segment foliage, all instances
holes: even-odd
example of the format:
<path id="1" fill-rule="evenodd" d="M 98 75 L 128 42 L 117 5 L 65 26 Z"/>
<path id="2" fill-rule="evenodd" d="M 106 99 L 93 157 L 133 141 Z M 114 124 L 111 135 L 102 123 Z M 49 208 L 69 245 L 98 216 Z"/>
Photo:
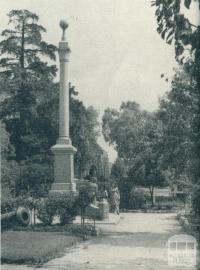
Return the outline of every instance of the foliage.
<path id="1" fill-rule="evenodd" d="M 174 202 L 175 202 L 171 196 L 164 196 L 160 195 L 162 196 L 157 196 L 156 199 L 156 205 L 158 209 L 162 209 L 164 208 L 169 210 L 172 209 L 173 205 L 174 207 Z"/>
<path id="2" fill-rule="evenodd" d="M 124 177 L 119 179 L 118 185 L 120 193 L 120 209 L 131 209 L 132 205 L 131 207 L 130 201 L 131 195 L 131 190 L 133 187 L 133 183 L 129 177 Z"/>
<path id="3" fill-rule="evenodd" d="M 133 157 L 135 151 L 138 152 L 140 151 L 141 144 L 135 144 L 134 141 L 137 138 L 138 143 L 140 139 L 140 135 L 144 133 L 145 118 L 148 117 L 146 111 L 141 111 L 138 104 L 134 102 L 121 103 L 120 112 L 111 109 L 107 109 L 104 114 L 103 119 L 103 133 L 105 140 L 111 144 L 113 144 L 118 153 L 119 157 L 128 160 Z"/>
<path id="4" fill-rule="evenodd" d="M 1 142 L 1 182 L 2 198 L 9 198 L 14 192 L 18 178 L 19 178 L 19 167 L 18 165 L 13 159 L 15 155 L 14 149 L 12 145 L 10 144 L 9 135 L 6 131 L 5 129 L 5 125 L 1 122 L 0 122 Z"/>
<path id="5" fill-rule="evenodd" d="M 196 154 L 195 147 L 194 138 L 196 134 L 192 127 L 198 112 L 198 97 L 196 85 L 195 83 L 191 82 L 187 75 L 184 71 L 177 72 L 171 85 L 171 91 L 167 93 L 160 101 L 160 105 L 159 109 L 157 113 L 158 117 L 162 123 L 163 127 L 163 154 L 163 165 L 164 169 L 170 168 L 174 173 L 176 178 L 179 178 L 180 175 L 186 175 L 190 176 L 195 174 L 195 166 L 194 166 L 197 162 L 198 157 Z"/>
<path id="6" fill-rule="evenodd" d="M 37 200 L 36 200 L 31 197 L 27 197 L 17 196 L 19 197 L 9 198 L 2 198 L 1 201 L 1 212 L 2 214 L 7 213 L 12 211 L 16 211 L 18 207 L 23 207 L 27 208 L 32 209 L 36 206 Z"/>
<path id="7" fill-rule="evenodd" d="M 55 216 L 59 216 L 61 224 L 65 224 L 70 223 L 74 219 L 77 214 L 77 210 L 76 201 L 77 200 L 76 196 L 63 193 L 58 193 L 54 192 L 56 193 L 50 193 L 48 197 L 42 199 L 37 203 L 36 208 L 38 213 L 38 217 L 44 224 L 49 225 L 52 223 L 53 219 Z"/>
<path id="8" fill-rule="evenodd" d="M 120 160 L 116 161 L 120 164 L 116 163 L 112 171 L 112 175 L 117 174 L 122 174 L 127 173 L 130 182 L 132 182 L 132 188 L 134 184 L 137 184 L 149 188 L 153 202 L 153 195 L 154 187 L 164 185 L 164 179 L 161 166 L 162 156 L 163 134 L 162 123 L 159 121 L 154 113 L 150 113 L 146 111 L 141 110 L 138 104 L 133 102 L 122 103 L 119 113 L 115 110 L 107 109 L 104 114 L 103 119 L 103 133 L 106 140 L 112 144 L 113 144 L 118 153 Z M 127 166 L 122 166 L 123 162 Z M 114 168 L 116 172 L 114 174 Z"/>
<path id="9" fill-rule="evenodd" d="M 162 166 L 166 178 L 170 186 L 184 192 L 188 196 L 191 191 L 193 184 L 197 185 L 199 177 L 198 172 L 199 155 L 196 150 L 197 146 L 198 129 L 195 125 L 199 109 L 199 97 L 197 83 L 191 79 L 185 71 L 180 69 L 175 75 L 171 85 L 171 91 L 167 93 L 160 101 L 160 106 L 157 113 L 158 117 L 163 124 L 163 134 L 164 138 L 163 142 L 163 161 Z M 194 206 L 196 208 L 195 200 L 193 200 Z M 196 187 L 196 195 L 199 189 Z M 184 195 L 183 202 L 186 199 Z M 193 198 L 197 198 L 197 194 L 196 196 Z"/>
<path id="10" fill-rule="evenodd" d="M 19 161 L 29 159 L 40 151 L 41 142 L 37 134 L 37 115 L 38 117 L 37 107 L 43 102 L 43 98 L 45 98 L 45 92 L 49 92 L 49 87 L 54 89 L 52 80 L 55 75 L 55 66 L 49 66 L 42 58 L 43 56 L 48 57 L 53 60 L 55 60 L 55 55 L 56 47 L 43 41 L 42 40 L 42 32 L 46 32 L 45 28 L 38 24 L 39 19 L 37 15 L 26 10 L 12 10 L 8 15 L 10 28 L 3 31 L 2 36 L 4 39 L 0 42 L 0 46 L 2 55 L 0 65 L 1 63 L 1 74 L 3 82 L 2 95 L 1 118 L 6 124 L 6 129 L 10 134 L 11 143 L 15 147 L 16 161 Z"/>
<path id="11" fill-rule="evenodd" d="M 119 189 L 120 193 L 120 208 L 125 209 L 129 209 L 130 207 L 129 201 L 130 197 L 130 192 L 133 184 L 127 176 L 128 166 L 126 166 L 125 161 L 122 159 L 118 157 L 117 157 L 111 169 L 111 178 L 109 191 L 110 191 L 112 184 L 116 183 Z"/>
<path id="12" fill-rule="evenodd" d="M 44 198 L 40 199 L 37 203 L 36 207 L 37 213 L 37 218 L 45 225 L 50 225 L 52 224 L 54 215 L 54 211 L 51 209 L 50 204 L 48 198 Z"/>
<path id="13" fill-rule="evenodd" d="M 66 231 L 78 236 L 97 236 L 99 234 L 99 230 L 92 225 L 88 224 L 87 223 L 84 227 L 77 224 L 78 225 L 72 224 L 74 225 L 68 225 L 66 229 Z"/>
<path id="14" fill-rule="evenodd" d="M 55 66 L 47 64 L 46 59 L 55 60 L 55 55 L 56 47 L 42 40 L 42 33 L 46 31 L 44 27 L 38 24 L 39 16 L 26 10 L 13 10 L 8 13 L 9 21 L 9 28 L 4 30 L 1 35 L 3 39 L 0 43 L 1 56 L 0 64 L 1 104 L 0 117 L 6 125 L 6 130 L 10 135 L 10 141 L 14 148 L 15 152 L 14 160 L 17 162 L 20 170 L 20 176 L 15 186 L 19 187 L 23 186 L 23 191 L 27 192 L 37 178 L 37 190 L 40 190 L 47 180 L 51 181 L 51 175 L 46 176 L 43 180 L 43 173 L 33 175 L 34 169 L 38 166 L 48 167 L 51 161 L 49 150 L 50 147 L 48 137 L 44 136 L 45 125 L 40 125 L 42 121 L 38 121 L 41 115 L 39 110 L 44 102 L 46 96 L 55 90 L 53 79 L 56 73 Z M 29 180 L 27 177 L 27 172 L 31 169 L 31 176 Z M 18 196 L 20 190 L 16 190 Z M 28 185 L 24 188 L 24 183 Z M 50 171 L 46 168 L 46 172 Z"/>
<path id="15" fill-rule="evenodd" d="M 41 144 L 44 142 L 40 138 L 37 133 L 39 129 L 38 125 L 38 106 L 42 104 L 45 97 L 45 92 L 49 92 L 49 89 L 55 90 L 55 88 L 52 80 L 55 75 L 55 66 L 50 66 L 43 60 L 43 56 L 55 60 L 55 55 L 56 47 L 42 40 L 42 32 L 46 32 L 45 28 L 38 24 L 39 17 L 37 15 L 26 10 L 12 10 L 8 15 L 10 28 L 3 31 L 2 34 L 3 39 L 0 43 L 0 47 L 2 55 L 0 65 L 1 63 L 1 77 L 2 87 L 1 91 L 2 95 L 1 104 L 1 118 L 6 124 L 6 129 L 10 134 L 11 143 L 15 147 L 16 159 L 17 162 L 31 158 L 40 152 Z"/>
<path id="16" fill-rule="evenodd" d="M 79 188 L 79 195 L 77 199 L 76 204 L 77 207 L 80 211 L 81 217 L 81 221 L 84 226 L 85 213 L 86 207 L 93 202 L 95 197 L 97 193 L 97 185 L 93 183 L 89 182 L 83 180 L 82 183 Z"/>
<path id="17" fill-rule="evenodd" d="M 46 29 L 42 26 L 38 24 L 39 17 L 35 14 L 27 10 L 13 10 L 8 13 L 9 21 L 9 28 L 4 30 L 1 35 L 2 35 L 3 39 L 0 43 L 0 48 L 2 56 L 0 63 L 4 73 L 12 77 L 16 75 L 17 68 L 24 69 L 33 76 L 37 78 L 44 74 L 50 77 L 55 76 L 55 72 L 56 70 L 55 66 L 50 66 L 45 62 L 41 60 L 41 56 L 45 56 L 55 61 L 55 54 L 56 48 L 53 44 L 49 44 L 42 40 L 42 33 L 46 32 Z"/>
<path id="18" fill-rule="evenodd" d="M 185 141 L 180 140 L 177 144 L 180 150 L 184 148 L 188 151 L 188 148 L 191 155 L 190 159 L 186 158 L 186 166 L 184 166 L 184 170 L 188 171 L 186 168 L 190 162 L 189 167 L 191 171 L 190 178 L 195 183 L 199 183 L 200 175 L 200 97 L 200 25 L 195 25 L 183 12 L 183 5 L 187 10 L 192 10 L 192 6 L 200 9 L 200 1 L 190 0 L 173 0 L 167 1 L 161 0 L 152 1 L 152 5 L 156 7 L 156 14 L 158 26 L 157 30 L 161 37 L 170 44 L 174 41 L 176 59 L 183 67 L 190 79 L 190 84 L 183 86 L 183 92 L 181 87 L 173 91 L 172 95 L 178 94 L 179 100 L 182 104 L 183 111 L 185 112 L 185 106 L 189 111 L 188 126 L 185 126 L 186 120 L 185 122 L 180 130 L 180 133 L 190 132 L 193 136 Z M 180 121 L 180 117 L 177 116 L 176 122 Z M 185 98 L 189 103 L 189 107 L 187 102 L 185 105 Z M 181 157 L 185 158 L 185 154 L 181 156 L 181 153 L 179 153 Z M 191 118 L 191 113 L 194 113 L 193 117 Z M 193 199 L 194 207 L 195 208 L 195 202 Z M 179 105 L 177 109 L 181 109 Z M 181 112 L 180 116 L 184 116 Z M 194 86 L 195 82 L 197 86 Z M 193 121 L 189 123 L 191 119 Z M 194 95 L 196 96 L 194 100 Z M 182 98 L 182 101 L 179 99 Z M 193 148 L 191 152 L 191 148 Z"/>
<path id="19" fill-rule="evenodd" d="M 199 81 L 200 77 L 199 78 L 200 48 L 200 25 L 194 25 L 184 14 L 182 10 L 182 4 L 188 9 L 190 9 L 192 4 L 194 4 L 195 0 L 172 0 L 168 1 L 162 0 L 152 0 L 152 6 L 155 6 L 156 9 L 155 14 L 157 18 L 157 22 L 158 26 L 157 31 L 166 42 L 171 45 L 174 40 L 175 52 L 176 58 L 179 63 L 184 64 L 187 71 L 195 78 Z M 198 8 L 196 4 L 194 7 Z"/>
<path id="20" fill-rule="evenodd" d="M 99 135 L 99 124 L 97 119 L 98 117 L 97 111 L 91 106 L 86 108 L 82 102 L 75 98 L 74 94 L 78 94 L 74 89 L 74 87 L 71 87 L 70 104 L 70 134 L 72 141 L 73 145 L 78 149 L 77 153 L 75 155 L 75 169 L 76 175 L 80 178 L 84 177 L 89 170 L 92 165 L 97 165 L 99 161 L 99 156 L 102 152 L 101 147 L 97 144 L 97 139 Z"/>
<path id="21" fill-rule="evenodd" d="M 192 198 L 192 202 L 193 208 L 195 215 L 199 217 L 200 219 L 200 183 L 197 183 L 193 188 Z"/>
<path id="22" fill-rule="evenodd" d="M 0 74 L 1 102 L 0 118 L 5 124 L 6 130 L 10 137 L 10 142 L 14 148 L 15 154 L 13 158 L 20 170 L 20 176 L 16 184 L 16 196 L 25 193 L 29 193 L 35 196 L 44 196 L 48 192 L 53 176 L 51 168 L 53 164 L 52 154 L 50 148 L 55 144 L 58 137 L 58 123 L 59 85 L 53 81 L 56 74 L 56 66 L 49 64 L 55 60 L 55 53 L 57 49 L 54 45 L 49 44 L 42 39 L 42 34 L 47 30 L 39 24 L 39 17 L 35 14 L 27 10 L 13 10 L 8 14 L 9 20 L 9 27 L 2 32 L 3 39 L 0 43 L 1 56 L 0 63 Z M 76 97 L 78 93 L 70 85 L 70 132 L 73 144 L 78 150 L 75 156 L 75 174 L 80 177 L 86 175 L 90 166 L 94 163 L 98 164 L 99 160 L 99 155 L 102 151 L 100 146 L 96 143 L 99 130 L 97 118 L 97 113 L 93 107 L 86 108 Z"/>
<path id="23" fill-rule="evenodd" d="M 146 194 L 141 190 L 134 188 L 131 191 L 130 197 L 130 201 L 129 202 L 131 206 L 132 209 L 141 209 L 145 207 L 146 199 Z"/>
<path id="24" fill-rule="evenodd" d="M 82 209 L 84 209 L 93 201 L 95 193 L 93 190 L 93 189 L 88 190 L 87 186 L 83 187 L 79 190 L 79 196 L 77 202 L 78 206 Z"/>
<path id="25" fill-rule="evenodd" d="M 77 152 L 74 159 L 75 167 L 75 175 L 79 178 L 84 177 L 88 172 L 91 165 L 98 164 L 102 150 L 100 146 L 98 145 L 97 140 L 99 133 L 99 124 L 97 119 L 98 115 L 95 109 L 91 107 L 86 108 L 84 104 L 78 99 L 78 93 L 75 89 L 75 87 L 70 85 L 69 87 L 70 93 L 70 135 L 73 145 L 77 148 Z M 48 144 L 45 145 L 45 149 L 48 153 L 49 148 L 55 143 L 58 136 L 58 106 L 59 102 L 58 89 L 58 85 L 55 86 L 56 91 L 52 91 L 45 103 L 41 104 L 38 109 L 39 113 L 38 118 L 38 136 L 46 138 Z M 44 147 L 42 144 L 42 148 Z"/>
<path id="26" fill-rule="evenodd" d="M 13 198 L 5 199 L 5 197 L 2 201 L 1 199 L 1 212 L 2 214 L 16 210 L 18 206 L 22 200 L 21 196 L 20 198 Z"/>
<path id="27" fill-rule="evenodd" d="M 126 177 L 127 173 L 127 170 L 124 160 L 123 160 L 118 157 L 115 161 L 111 169 L 111 177 L 114 181 L 118 183 L 119 181 L 125 177 Z"/>
<path id="28" fill-rule="evenodd" d="M 49 164 L 41 164 L 30 162 L 25 162 L 21 163 L 21 170 L 20 177 L 17 182 L 16 190 L 16 194 L 28 194 L 35 197 L 35 198 L 47 196 L 53 177 L 53 167 L 52 165 L 52 169 Z"/>

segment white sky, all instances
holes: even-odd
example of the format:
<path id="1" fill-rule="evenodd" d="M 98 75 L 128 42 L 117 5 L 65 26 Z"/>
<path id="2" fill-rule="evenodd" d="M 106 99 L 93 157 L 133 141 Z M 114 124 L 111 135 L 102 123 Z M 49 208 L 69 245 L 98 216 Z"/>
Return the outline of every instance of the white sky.
<path id="1" fill-rule="evenodd" d="M 133 100 L 141 104 L 142 108 L 149 110 L 155 110 L 158 106 L 158 97 L 163 95 L 165 91 L 169 89 L 169 85 L 159 76 L 162 73 L 172 76 L 172 69 L 175 65 L 173 46 L 167 45 L 156 32 L 156 20 L 154 16 L 154 10 L 150 5 L 150 0 L 13 0 L 0 0 L 0 15 L 1 21 L 0 32 L 6 27 L 8 20 L 6 14 L 12 9 L 27 9 L 38 14 L 40 18 L 40 23 L 48 30 L 43 39 L 57 45 L 61 35 L 61 31 L 58 26 L 60 18 L 67 18 L 69 25 L 67 32 L 67 36 L 70 47 L 72 51 L 70 63 L 70 80 L 79 92 L 79 98 L 83 101 L 86 106 L 93 105 L 102 115 L 105 108 L 110 107 L 118 109 L 122 101 Z M 114 151 L 106 146 L 102 139 L 100 139 L 101 144 L 108 150 L 111 161 L 113 161 L 116 155 Z"/>

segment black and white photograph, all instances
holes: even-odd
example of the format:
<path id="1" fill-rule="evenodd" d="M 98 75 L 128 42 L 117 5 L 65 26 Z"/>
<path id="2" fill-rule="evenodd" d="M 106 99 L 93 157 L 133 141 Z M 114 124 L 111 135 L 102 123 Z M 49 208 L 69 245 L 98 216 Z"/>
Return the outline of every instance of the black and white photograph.
<path id="1" fill-rule="evenodd" d="M 1 192 L 1 270 L 193 270 L 200 270 L 200 0 L 0 0 L 0 158 Z"/>

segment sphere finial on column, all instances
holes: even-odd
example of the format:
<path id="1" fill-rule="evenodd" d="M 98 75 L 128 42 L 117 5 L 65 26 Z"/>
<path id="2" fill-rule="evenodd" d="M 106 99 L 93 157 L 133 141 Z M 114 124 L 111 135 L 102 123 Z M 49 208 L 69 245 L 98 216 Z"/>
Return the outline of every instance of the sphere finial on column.
<path id="1" fill-rule="evenodd" d="M 62 19 L 62 21 L 61 19 L 59 24 L 63 31 L 62 37 L 62 41 L 66 41 L 66 37 L 65 32 L 69 25 L 68 24 L 66 20 Z"/>

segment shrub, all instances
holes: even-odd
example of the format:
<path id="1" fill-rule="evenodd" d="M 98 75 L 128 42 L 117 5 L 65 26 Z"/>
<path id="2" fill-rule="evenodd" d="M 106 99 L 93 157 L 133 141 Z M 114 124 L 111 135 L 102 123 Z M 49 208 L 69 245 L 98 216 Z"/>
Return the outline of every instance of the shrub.
<path id="1" fill-rule="evenodd" d="M 24 207 L 26 208 L 33 209 L 36 201 L 32 198 L 31 197 L 25 198 L 24 198 L 20 196 L 15 198 L 3 199 L 1 202 L 1 212 L 2 214 L 17 210 L 18 207 Z"/>
<path id="2" fill-rule="evenodd" d="M 9 212 L 10 212 L 16 209 L 16 200 L 15 198 L 12 198 L 8 199 L 3 199 L 1 202 L 1 213 L 3 214 Z"/>
<path id="3" fill-rule="evenodd" d="M 132 189 L 130 195 L 130 204 L 132 209 L 141 209 L 145 207 L 146 202 L 146 198 L 145 194 L 142 190 L 136 189 Z"/>
<path id="4" fill-rule="evenodd" d="M 77 214 L 77 206 L 76 202 L 77 198 L 76 196 L 63 193 L 55 193 L 57 192 L 50 194 L 47 198 L 40 200 L 40 201 L 36 207 L 38 212 L 38 217 L 45 225 L 49 225 L 52 223 L 54 215 L 55 216 L 59 216 L 61 225 L 62 224 L 67 224 L 73 221 L 73 220 Z"/>
<path id="5" fill-rule="evenodd" d="M 37 203 L 36 207 L 37 211 L 37 215 L 38 219 L 39 219 L 46 225 L 51 225 L 51 224 L 53 220 L 54 213 L 53 212 L 49 206 L 49 202 L 48 198 L 42 199 L 40 199 Z"/>
<path id="6" fill-rule="evenodd" d="M 193 189 L 192 198 L 192 205 L 195 215 L 200 218 L 200 184 L 196 184 Z"/>
<path id="7" fill-rule="evenodd" d="M 156 205 L 158 209 L 162 209 L 164 208 L 168 210 L 171 210 L 172 209 L 174 205 L 174 201 L 172 197 L 170 196 L 160 196 L 162 195 L 156 197 Z"/>
<path id="8" fill-rule="evenodd" d="M 44 163 L 40 164 L 41 161 L 36 160 L 34 161 L 25 161 L 21 164 L 20 168 L 21 174 L 20 172 L 20 177 L 17 182 L 16 185 L 16 192 L 18 195 L 27 194 L 27 192 L 36 197 L 43 197 L 48 196 L 48 192 L 52 177 L 52 171 L 48 164 Z"/>
<path id="9" fill-rule="evenodd" d="M 97 193 L 97 185 L 88 181 L 81 181 L 83 182 L 79 183 L 79 195 L 76 202 L 77 206 L 80 211 L 81 217 L 81 221 L 84 225 L 85 211 L 87 206 L 94 201 L 95 197 Z"/>
<path id="10" fill-rule="evenodd" d="M 132 207 L 130 202 L 131 200 L 131 190 L 133 185 L 129 178 L 130 177 L 124 177 L 120 179 L 119 183 L 120 199 L 120 209 L 131 209 Z"/>

